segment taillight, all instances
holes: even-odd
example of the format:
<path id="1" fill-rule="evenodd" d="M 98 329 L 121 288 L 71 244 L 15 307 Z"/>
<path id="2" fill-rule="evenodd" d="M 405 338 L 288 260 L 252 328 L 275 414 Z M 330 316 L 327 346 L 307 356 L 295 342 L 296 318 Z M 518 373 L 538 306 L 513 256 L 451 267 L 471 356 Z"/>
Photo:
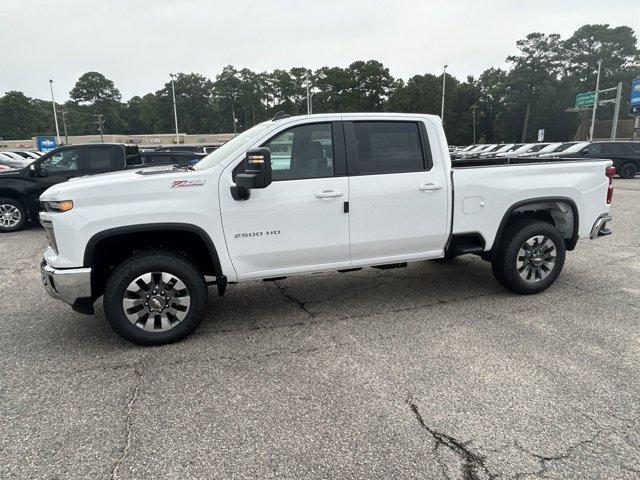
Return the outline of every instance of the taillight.
<path id="1" fill-rule="evenodd" d="M 613 178 L 616 172 L 616 168 L 613 166 L 609 166 L 608 168 L 607 166 L 605 173 L 606 175 L 609 179 L 609 183 L 607 191 L 606 202 L 607 204 L 611 204 L 612 200 L 614 187 L 613 186 Z"/>

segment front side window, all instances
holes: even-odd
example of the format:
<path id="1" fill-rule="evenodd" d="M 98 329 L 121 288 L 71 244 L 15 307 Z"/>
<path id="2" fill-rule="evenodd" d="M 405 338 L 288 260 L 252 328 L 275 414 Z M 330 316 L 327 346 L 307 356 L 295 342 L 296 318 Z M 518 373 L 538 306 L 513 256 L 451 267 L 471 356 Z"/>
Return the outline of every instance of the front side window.
<path id="1" fill-rule="evenodd" d="M 292 128 L 280 134 L 264 145 L 271 151 L 272 181 L 317 178 L 332 176 L 334 172 L 333 163 L 333 150 L 332 127 L 330 123 L 304 125 Z"/>
<path id="2" fill-rule="evenodd" d="M 357 148 L 357 156 L 358 174 L 378 174 L 423 171 L 425 167 L 418 126 L 415 122 L 355 122 L 353 126 Z"/>
<path id="3" fill-rule="evenodd" d="M 41 162 L 41 168 L 50 173 L 72 172 L 78 170 L 78 165 L 80 154 L 80 150 L 76 148 L 71 149 L 66 149 L 55 153 Z"/>

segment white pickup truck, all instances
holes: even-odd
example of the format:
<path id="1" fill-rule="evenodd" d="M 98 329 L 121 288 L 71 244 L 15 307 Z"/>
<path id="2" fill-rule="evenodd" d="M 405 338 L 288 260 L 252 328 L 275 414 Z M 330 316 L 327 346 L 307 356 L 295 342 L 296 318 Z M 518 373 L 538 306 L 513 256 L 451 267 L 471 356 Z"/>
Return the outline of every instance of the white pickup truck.
<path id="1" fill-rule="evenodd" d="M 491 262 L 497 281 L 518 294 L 538 293 L 551 285 L 562 271 L 566 250 L 573 250 L 578 239 L 607 235 L 614 170 L 610 161 L 582 160 L 499 159 L 451 162 L 440 118 L 416 114 L 324 114 L 273 119 L 245 131 L 203 159 L 194 168 L 169 167 L 112 173 L 74 180 L 53 186 L 41 196 L 43 211 L 39 217 L 50 241 L 40 268 L 47 293 L 91 315 L 94 301 L 103 295 L 105 318 L 120 335 L 136 343 L 150 345 L 177 341 L 194 330 L 203 317 L 207 303 L 207 285 L 215 285 L 222 296 L 228 283 L 279 279 L 289 275 L 330 270 L 348 271 L 365 267 L 401 267 L 408 262 L 475 254 Z"/>

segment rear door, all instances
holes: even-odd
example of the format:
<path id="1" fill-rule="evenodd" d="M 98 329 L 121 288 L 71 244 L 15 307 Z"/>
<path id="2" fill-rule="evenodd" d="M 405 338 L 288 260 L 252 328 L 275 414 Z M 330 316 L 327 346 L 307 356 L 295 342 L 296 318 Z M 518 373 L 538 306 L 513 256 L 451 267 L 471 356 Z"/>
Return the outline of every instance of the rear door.
<path id="1" fill-rule="evenodd" d="M 434 167 L 426 127 L 422 121 L 353 121 L 344 124 L 347 147 L 347 165 L 349 177 L 349 226 L 352 261 L 375 259 L 394 261 L 393 257 L 416 258 L 426 258 L 437 255 L 443 250 L 447 232 L 448 186 L 444 171 L 440 166 Z"/>

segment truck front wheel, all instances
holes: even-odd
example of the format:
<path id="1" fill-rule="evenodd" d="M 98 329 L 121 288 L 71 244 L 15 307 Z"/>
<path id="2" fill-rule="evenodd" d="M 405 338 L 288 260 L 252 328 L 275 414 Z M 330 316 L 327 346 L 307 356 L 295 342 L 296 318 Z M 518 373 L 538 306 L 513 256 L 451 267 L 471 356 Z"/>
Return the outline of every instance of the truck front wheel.
<path id="1" fill-rule="evenodd" d="M 107 321 L 118 334 L 129 341 L 143 345 L 159 345 L 178 341 L 193 332 L 202 320 L 207 305 L 207 291 L 204 276 L 191 262 L 179 255 L 170 252 L 152 251 L 133 255 L 117 267 L 107 281 L 104 297 L 104 310 Z"/>
<path id="2" fill-rule="evenodd" d="M 492 264 L 493 273 L 499 283 L 515 293 L 522 294 L 533 294 L 541 292 L 553 284 L 559 275 L 564 265 L 566 250 L 564 240 L 555 227 L 548 223 L 523 219 L 514 222 L 508 227 L 498 248 Z"/>

